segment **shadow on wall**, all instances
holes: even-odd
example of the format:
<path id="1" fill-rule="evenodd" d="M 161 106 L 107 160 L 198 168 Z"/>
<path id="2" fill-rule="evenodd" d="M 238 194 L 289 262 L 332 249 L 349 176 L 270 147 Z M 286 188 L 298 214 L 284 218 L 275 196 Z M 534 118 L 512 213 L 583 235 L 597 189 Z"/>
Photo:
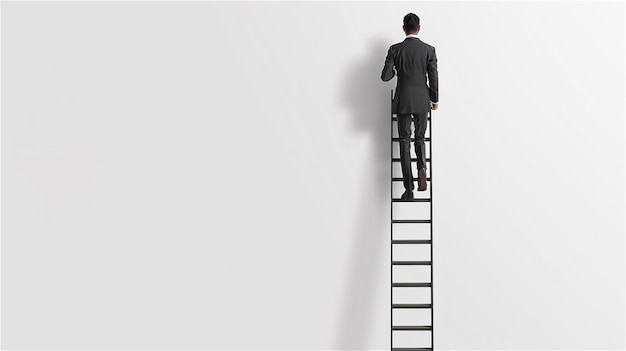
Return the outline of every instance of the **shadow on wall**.
<path id="1" fill-rule="evenodd" d="M 344 281 L 340 318 L 336 331 L 335 344 L 336 349 L 368 349 L 367 343 L 372 331 L 375 292 L 379 287 L 381 276 L 389 266 L 381 260 L 389 248 L 383 222 L 389 218 L 390 160 L 390 100 L 391 88 L 395 88 L 395 79 L 388 83 L 382 82 L 380 77 L 389 45 L 388 40 L 377 38 L 369 42 L 366 56 L 358 59 L 347 68 L 341 100 L 348 108 L 353 128 L 363 133 L 370 139 L 371 149 L 362 151 L 368 153 L 365 170 L 357 175 L 361 197 L 356 214 L 348 271 Z"/>

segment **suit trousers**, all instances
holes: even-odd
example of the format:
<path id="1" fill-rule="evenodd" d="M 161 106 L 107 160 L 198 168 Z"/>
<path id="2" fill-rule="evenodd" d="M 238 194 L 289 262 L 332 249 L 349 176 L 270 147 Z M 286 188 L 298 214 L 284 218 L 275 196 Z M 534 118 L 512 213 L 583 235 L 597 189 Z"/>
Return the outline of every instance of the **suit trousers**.
<path id="1" fill-rule="evenodd" d="M 414 180 L 412 172 L 410 148 L 411 126 L 411 114 L 415 117 L 414 121 L 415 133 L 415 149 L 417 160 L 417 169 L 426 168 L 425 151 L 425 142 L 424 138 L 428 120 L 428 112 L 422 112 L 418 113 L 412 113 L 397 114 L 397 122 L 399 142 L 401 166 L 404 186 L 406 190 L 414 190 Z"/>

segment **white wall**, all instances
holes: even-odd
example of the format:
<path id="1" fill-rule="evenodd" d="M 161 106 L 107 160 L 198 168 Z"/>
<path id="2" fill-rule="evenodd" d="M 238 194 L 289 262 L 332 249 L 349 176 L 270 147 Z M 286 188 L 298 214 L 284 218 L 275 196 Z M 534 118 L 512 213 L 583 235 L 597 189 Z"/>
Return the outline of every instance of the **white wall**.
<path id="1" fill-rule="evenodd" d="M 437 48 L 440 77 L 440 109 L 433 113 L 435 347 L 441 349 L 624 349 L 624 2 L 232 2 L 62 2 L 2 2 L 2 348 L 215 349 L 384 349 L 389 347 L 389 95 L 396 82 L 382 83 L 380 74 L 388 46 L 403 40 L 402 17 L 413 11 L 422 18 L 421 39 Z"/>

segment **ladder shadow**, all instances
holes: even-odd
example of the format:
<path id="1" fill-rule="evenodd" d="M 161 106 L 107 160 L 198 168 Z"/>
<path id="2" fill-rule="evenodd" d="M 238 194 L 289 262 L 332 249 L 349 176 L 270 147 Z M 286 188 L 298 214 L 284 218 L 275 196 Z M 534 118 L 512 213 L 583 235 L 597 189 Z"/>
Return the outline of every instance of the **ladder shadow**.
<path id="1" fill-rule="evenodd" d="M 367 152 L 366 167 L 356 178 L 358 182 L 361 196 L 354 220 L 353 239 L 343 293 L 338 325 L 336 330 L 335 345 L 336 349 L 367 349 L 369 335 L 374 334 L 371 327 L 377 322 L 373 318 L 381 281 L 389 266 L 383 261 L 389 248 L 385 234 L 384 225 L 389 218 L 390 158 L 390 94 L 391 86 L 382 82 L 380 77 L 390 41 L 383 38 L 374 38 L 368 42 L 368 50 L 365 56 L 354 61 L 347 69 L 342 92 L 341 101 L 348 109 L 352 127 L 369 139 L 371 147 Z"/>

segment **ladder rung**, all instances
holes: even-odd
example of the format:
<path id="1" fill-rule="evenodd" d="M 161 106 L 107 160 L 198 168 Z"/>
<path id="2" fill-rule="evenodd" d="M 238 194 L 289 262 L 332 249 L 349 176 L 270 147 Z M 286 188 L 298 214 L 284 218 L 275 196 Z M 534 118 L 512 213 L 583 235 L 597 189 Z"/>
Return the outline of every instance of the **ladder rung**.
<path id="1" fill-rule="evenodd" d="M 406 239 L 402 240 L 392 240 L 391 243 L 394 244 L 431 244 L 431 240 L 417 240 L 409 239 Z"/>
<path id="2" fill-rule="evenodd" d="M 391 222 L 394 223 L 429 223 L 432 221 L 429 219 L 408 219 L 402 220 L 398 219 L 394 220 L 392 218 Z"/>
<path id="3" fill-rule="evenodd" d="M 401 160 L 401 158 L 392 158 L 392 162 L 400 162 Z M 426 163 L 427 162 L 431 162 L 431 158 L 425 158 Z M 413 161 L 417 161 L 417 158 L 412 158 L 409 160 Z"/>
<path id="4" fill-rule="evenodd" d="M 394 282 L 393 284 L 392 282 L 392 287 L 431 287 L 432 285 L 432 283 L 426 282 Z"/>
<path id="5" fill-rule="evenodd" d="M 392 261 L 392 265 L 431 265 L 431 261 Z"/>
<path id="6" fill-rule="evenodd" d="M 396 121 L 399 119 L 396 117 L 392 117 L 392 121 Z M 416 119 L 413 117 L 411 117 L 411 120 L 413 121 Z M 426 118 L 429 120 L 432 118 L 428 117 Z M 397 116 L 395 113 L 394 116 Z"/>
<path id="7" fill-rule="evenodd" d="M 392 326 L 392 330 L 432 330 L 432 327 L 430 326 Z"/>
<path id="8" fill-rule="evenodd" d="M 430 308 L 433 306 L 430 304 L 392 304 L 392 308 Z"/>
<path id="9" fill-rule="evenodd" d="M 411 200 L 405 200 L 398 198 L 392 198 L 392 202 L 429 202 L 432 200 L 429 198 L 415 198 Z"/>
<path id="10" fill-rule="evenodd" d="M 401 139 L 398 137 L 394 137 L 393 136 L 392 141 L 398 141 Z M 431 138 L 427 137 L 425 137 L 424 140 L 428 142 L 430 142 Z M 411 141 L 415 141 L 415 138 L 410 138 Z"/>
<path id="11" fill-rule="evenodd" d="M 392 181 L 403 181 L 403 178 L 401 177 L 392 177 Z M 427 181 L 431 181 L 431 178 L 429 177 L 426 178 Z M 417 180 L 414 176 L 415 180 L 413 181 L 417 181 Z"/>

